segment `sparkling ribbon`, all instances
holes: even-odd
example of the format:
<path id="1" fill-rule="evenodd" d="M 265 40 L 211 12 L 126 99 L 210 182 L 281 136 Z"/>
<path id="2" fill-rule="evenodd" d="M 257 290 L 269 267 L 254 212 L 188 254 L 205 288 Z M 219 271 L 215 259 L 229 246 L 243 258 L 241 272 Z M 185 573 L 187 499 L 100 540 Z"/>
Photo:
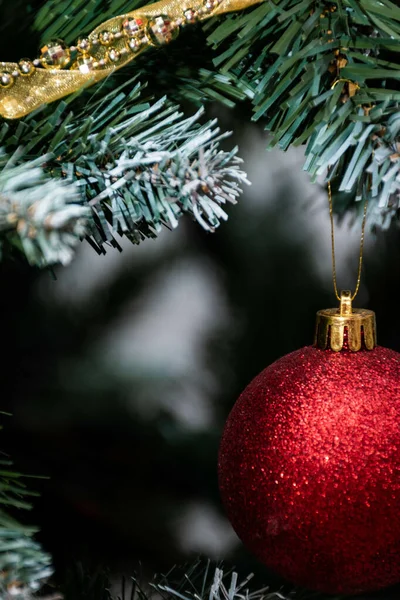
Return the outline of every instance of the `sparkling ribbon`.
<path id="1" fill-rule="evenodd" d="M 33 61 L 23 60 L 18 63 L 0 62 L 0 116 L 9 119 L 17 119 L 27 115 L 43 104 L 60 99 L 84 87 L 100 81 L 129 63 L 140 54 L 151 46 L 160 46 L 171 41 L 178 35 L 180 27 L 224 13 L 241 10 L 259 3 L 264 0 L 162 0 L 137 10 L 110 19 L 99 26 L 85 39 L 78 42 L 76 47 L 68 48 L 58 41 L 49 43 L 42 50 L 42 57 Z M 70 69 L 65 67 L 72 63 Z"/>

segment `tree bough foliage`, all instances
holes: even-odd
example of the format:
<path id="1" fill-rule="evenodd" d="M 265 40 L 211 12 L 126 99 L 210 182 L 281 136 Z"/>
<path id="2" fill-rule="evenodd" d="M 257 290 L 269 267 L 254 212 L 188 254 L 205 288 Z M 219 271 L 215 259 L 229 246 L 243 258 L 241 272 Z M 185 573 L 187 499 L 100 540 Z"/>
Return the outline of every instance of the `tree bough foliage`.
<path id="1" fill-rule="evenodd" d="M 388 0 L 342 0 L 335 2 L 323 2 L 312 0 L 282 0 L 278 2 L 269 1 L 244 14 L 233 15 L 221 20 L 217 27 L 207 23 L 208 41 L 219 52 L 214 65 L 224 74 L 232 73 L 253 90 L 254 120 L 262 119 L 271 135 L 269 147 L 278 146 L 285 150 L 291 145 L 306 145 L 306 160 L 304 168 L 315 179 L 320 175 L 332 180 L 336 190 L 354 195 L 356 199 L 370 199 L 372 221 L 379 223 L 388 223 L 387 215 L 396 215 L 400 197 L 399 111 L 400 89 L 400 8 Z"/>
<path id="2" fill-rule="evenodd" d="M 265 0 L 252 9 L 215 18 L 195 30 L 195 49 L 177 53 L 178 43 L 191 44 L 189 35 L 160 50 L 153 50 L 105 82 L 36 112 L 15 124 L 4 122 L 0 127 L 0 142 L 5 160 L 27 169 L 40 157 L 46 156 L 41 165 L 44 175 L 60 193 L 60 199 L 37 210 L 37 199 L 26 186 L 24 204 L 20 211 L 13 205 L 13 215 L 29 210 L 40 215 L 43 221 L 10 232 L 7 210 L 11 203 L 0 180 L 2 218 L 8 226 L 2 228 L 3 252 L 10 244 L 23 252 L 31 264 L 43 266 L 60 262 L 65 264 L 72 258 L 76 242 L 84 237 L 102 254 L 108 245 L 118 247 L 118 234 L 127 235 L 134 243 L 156 236 L 162 226 L 175 227 L 180 214 L 188 213 L 210 232 L 227 216 L 223 205 L 239 198 L 241 184 L 247 181 L 234 151 L 229 153 L 219 150 L 220 135 L 215 123 L 199 124 L 199 113 L 187 119 L 171 100 L 178 99 L 199 106 L 213 98 L 231 106 L 236 102 L 252 102 L 255 120 L 260 120 L 270 133 L 269 148 L 306 145 L 305 169 L 314 179 L 332 180 L 337 209 L 348 210 L 356 200 L 369 199 L 369 224 L 388 226 L 398 212 L 400 196 L 400 120 L 398 108 L 400 97 L 400 8 L 388 0 Z M 117 0 L 68 1 L 49 0 L 43 4 L 31 27 L 43 40 L 60 37 L 70 43 L 106 19 L 146 3 L 139 0 L 123 3 Z M 169 80 L 168 99 L 158 93 Z M 155 99 L 142 95 L 147 85 Z M 131 78 L 136 69 L 143 84 Z M 173 68 L 179 53 L 179 68 Z M 48 227 L 49 222 L 63 225 Z"/>

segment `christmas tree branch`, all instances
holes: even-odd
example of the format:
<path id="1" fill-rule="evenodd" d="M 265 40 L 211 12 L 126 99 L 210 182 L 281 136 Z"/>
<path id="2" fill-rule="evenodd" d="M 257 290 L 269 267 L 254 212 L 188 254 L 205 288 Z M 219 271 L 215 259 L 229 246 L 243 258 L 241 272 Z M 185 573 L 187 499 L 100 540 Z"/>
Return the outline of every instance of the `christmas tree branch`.
<path id="1" fill-rule="evenodd" d="M 249 583 L 253 577 L 252 573 L 240 582 L 237 572 L 232 572 L 224 573 L 223 569 L 217 567 L 212 568 L 209 561 L 206 563 L 200 561 L 190 567 L 180 580 L 168 581 L 173 578 L 173 571 L 156 582 L 152 584 L 153 589 L 160 594 L 163 600 L 285 600 L 289 599 L 279 592 L 273 592 L 269 591 L 269 587 L 265 587 L 251 591 L 248 586 Z"/>
<path id="2" fill-rule="evenodd" d="M 253 577 L 253 573 L 241 580 L 236 572 L 226 570 L 214 565 L 209 561 L 200 559 L 192 564 L 173 568 L 165 575 L 156 575 L 152 581 L 144 581 L 136 575 L 128 579 L 122 578 L 119 593 L 112 593 L 109 575 L 104 569 L 100 569 L 94 573 L 90 574 L 80 564 L 70 571 L 62 590 L 65 600 L 76 600 L 81 597 L 87 600 L 245 600 L 291 600 L 295 598 L 299 600 L 317 600 L 322 598 L 319 594 L 303 592 L 298 590 L 287 593 L 272 590 L 268 587 L 256 588 L 252 589 L 249 585 Z M 331 600 L 339 600 L 339 597 L 331 597 Z"/>
<path id="3" fill-rule="evenodd" d="M 188 213 L 210 232 L 228 217 L 222 206 L 236 201 L 241 192 L 240 184 L 247 183 L 246 175 L 240 168 L 241 161 L 236 155 L 237 149 L 227 153 L 219 149 L 220 142 L 227 134 L 221 135 L 215 121 L 200 125 L 201 111 L 186 119 L 178 108 L 163 98 L 152 104 L 142 100 L 143 87 L 133 79 L 115 89 L 110 89 L 98 100 L 95 92 L 75 103 L 75 112 L 68 111 L 68 102 L 51 105 L 17 124 L 5 124 L 0 132 L 0 142 L 8 154 L 17 146 L 19 150 L 10 163 L 5 160 L 0 182 L 0 190 L 3 203 L 0 207 L 0 233 L 23 251 L 31 263 L 42 266 L 60 262 L 65 264 L 71 259 L 73 250 L 86 231 L 87 238 L 98 252 L 103 252 L 106 244 L 118 246 L 117 235 L 126 235 L 136 244 L 146 237 L 155 237 L 163 226 L 175 228 L 182 213 Z M 43 158 L 32 161 L 30 157 L 39 155 Z"/>
<path id="4" fill-rule="evenodd" d="M 388 0 L 362 0 L 358 3 L 348 0 L 330 2 L 306 0 L 283 0 L 279 3 L 265 2 L 251 10 L 211 20 L 204 27 L 210 46 L 219 53 L 214 58 L 214 67 L 185 69 L 172 43 L 168 49 L 177 70 L 171 77 L 157 69 L 157 51 L 144 61 L 139 59 L 136 66 L 147 80 L 172 79 L 175 96 L 199 103 L 215 98 L 231 106 L 237 100 L 250 99 L 254 105 L 254 120 L 263 119 L 272 135 L 269 147 L 277 145 L 285 150 L 291 145 L 307 144 L 306 168 L 314 179 L 322 174 L 337 179 L 334 188 L 350 194 L 353 199 L 370 198 L 370 224 L 384 224 L 394 215 L 399 204 L 400 165 L 397 158 L 398 144 L 396 125 L 399 98 L 400 8 Z M 81 9 L 84 3 L 80 0 L 71 8 L 74 18 L 66 22 L 62 15 L 65 6 L 50 0 L 38 15 L 36 26 L 43 34 L 43 39 L 56 35 L 71 41 L 84 30 L 93 28 L 100 19 L 118 14 L 118 0 L 95 4 L 85 14 Z M 145 3 L 132 0 L 126 10 L 131 10 Z"/>
<path id="5" fill-rule="evenodd" d="M 19 164 L 19 156 L 16 152 L 11 158 L 0 154 L 0 246 L 3 253 L 9 244 L 24 253 L 29 263 L 36 266 L 46 266 L 56 263 L 69 264 L 77 244 L 85 232 L 85 219 L 89 214 L 89 210 L 77 203 L 79 199 L 77 187 L 55 178 L 51 179 L 45 177 L 42 166 L 46 161 L 51 160 L 49 156 Z"/>
<path id="6" fill-rule="evenodd" d="M 40 33 L 42 43 L 46 43 L 48 40 L 60 38 L 69 44 L 73 43 L 96 28 L 100 24 L 117 15 L 127 13 L 149 3 L 144 0 L 126 0 L 122 3 L 121 0 L 73 0 L 47 0 L 46 2 L 36 14 L 34 25 L 34 29 Z M 68 19 L 64 19 L 66 14 L 68 14 Z"/>
<path id="7" fill-rule="evenodd" d="M 370 222 L 382 222 L 395 213 L 399 205 L 400 163 L 398 159 L 398 117 L 400 58 L 400 8 L 388 1 L 361 0 L 357 3 L 347 0 L 327 3 L 308 0 L 284 0 L 278 4 L 267 2 L 246 13 L 227 16 L 216 25 L 211 22 L 205 25 L 209 43 L 220 52 L 213 63 L 225 74 L 233 74 L 254 91 L 254 121 L 263 118 L 271 134 L 270 147 L 278 145 L 285 150 L 291 145 L 307 144 L 305 170 L 309 171 L 314 179 L 321 174 L 336 178 L 338 191 L 352 193 L 356 199 L 370 198 Z"/>
<path id="8" fill-rule="evenodd" d="M 44 552 L 38 543 L 32 538 L 37 529 L 20 524 L 7 514 L 6 510 L 15 509 L 30 509 L 31 505 L 26 498 L 38 495 L 28 490 L 20 473 L 10 470 L 12 463 L 3 457 L 0 461 L 0 598 L 6 600 L 13 598 L 17 600 L 26 600 L 31 594 L 39 589 L 52 573 L 50 556 Z"/>

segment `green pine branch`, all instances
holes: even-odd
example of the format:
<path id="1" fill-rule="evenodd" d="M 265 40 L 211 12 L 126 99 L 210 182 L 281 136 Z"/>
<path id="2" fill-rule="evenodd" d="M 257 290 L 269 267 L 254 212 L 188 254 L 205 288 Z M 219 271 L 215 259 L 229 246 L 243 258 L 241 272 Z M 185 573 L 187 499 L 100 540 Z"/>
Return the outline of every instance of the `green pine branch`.
<path id="1" fill-rule="evenodd" d="M 400 8 L 388 0 L 335 1 L 329 3 L 311 0 L 283 0 L 278 3 L 266 2 L 248 12 L 235 14 L 205 26 L 209 42 L 218 53 L 213 63 L 224 74 L 233 74 L 253 90 L 254 120 L 262 119 L 271 133 L 269 147 L 278 146 L 285 150 L 291 145 L 306 144 L 307 159 L 304 168 L 314 177 L 335 178 L 337 190 L 351 194 L 356 200 L 368 198 L 370 202 L 370 224 L 385 224 L 395 215 L 399 205 L 400 162 L 398 156 L 398 108 L 400 97 Z"/>
<path id="2" fill-rule="evenodd" d="M 4 457 L 0 461 L 0 599 L 7 600 L 13 598 L 17 600 L 28 600 L 34 592 L 38 591 L 44 583 L 52 574 L 51 559 L 43 550 L 33 537 L 37 530 L 35 528 L 20 524 L 6 512 L 12 509 L 30 509 L 31 505 L 28 499 L 37 494 L 29 490 L 24 481 L 25 477 L 11 469 L 13 463 Z"/>
<path id="3" fill-rule="evenodd" d="M 184 98 L 198 104 L 215 98 L 230 106 L 236 101 L 251 100 L 254 106 L 254 120 L 262 119 L 271 133 L 269 147 L 278 146 L 285 150 L 291 145 L 307 144 L 305 168 L 314 179 L 322 175 L 336 179 L 335 188 L 355 199 L 366 198 L 370 200 L 370 223 L 387 225 L 399 207 L 400 164 L 397 158 L 397 142 L 396 118 L 400 96 L 399 78 L 400 68 L 400 8 L 388 0 L 360 0 L 339 0 L 331 2 L 308 0 L 282 0 L 278 3 L 265 2 L 250 10 L 210 20 L 203 27 L 214 54 L 212 66 L 207 59 L 202 68 L 194 47 L 191 53 L 190 67 L 183 64 L 179 42 L 168 47 L 169 64 L 158 59 L 159 51 L 152 51 L 136 61 L 128 69 L 140 71 L 142 77 L 161 85 L 177 98 Z M 122 7 L 118 1 L 100 2 L 93 0 L 90 10 L 82 11 L 84 1 L 61 3 L 50 0 L 38 15 L 35 27 L 42 32 L 44 40 L 55 34 L 70 41 L 97 26 L 101 20 L 136 8 L 145 3 L 135 0 Z M 62 14 L 69 9 L 73 18 L 66 21 Z M 201 46 L 202 41 L 199 36 L 195 43 Z"/>
<path id="4" fill-rule="evenodd" d="M 63 594 L 64 600 L 157 600 L 231 600 L 323 600 L 324 595 L 314 592 L 310 592 L 303 589 L 292 589 L 288 591 L 281 589 L 275 591 L 269 586 L 258 586 L 252 583 L 253 573 L 242 579 L 231 569 L 224 569 L 208 560 L 199 559 L 193 563 L 179 567 L 174 567 L 166 575 L 157 575 L 150 581 L 144 581 L 135 575 L 128 579 L 123 577 L 119 592 L 112 593 L 110 581 L 109 574 L 103 567 L 90 574 L 81 564 L 75 565 L 69 572 L 61 590 Z M 330 600 L 342 600 L 343 596 L 330 596 Z"/>
<path id="5" fill-rule="evenodd" d="M 84 235 L 86 218 L 90 210 L 78 204 L 79 196 L 76 185 L 58 179 L 46 177 L 42 165 L 51 159 L 49 155 L 38 159 L 18 164 L 20 156 L 17 152 L 10 158 L 0 152 L 0 249 L 3 255 L 10 246 L 24 253 L 29 263 L 36 266 L 47 266 L 57 263 L 68 264 L 72 258 L 77 244 Z"/>
<path id="6" fill-rule="evenodd" d="M 92 31 L 99 25 L 105 21 L 120 14 L 125 14 L 149 3 L 144 0 L 47 0 L 35 16 L 34 29 L 40 33 L 42 43 L 46 43 L 48 40 L 61 38 L 68 44 L 72 44 Z"/>
<path id="7" fill-rule="evenodd" d="M 119 248 L 118 236 L 125 235 L 134 243 L 157 236 L 163 227 L 175 228 L 182 214 L 188 214 L 207 230 L 212 232 L 227 216 L 225 205 L 237 202 L 243 183 L 248 183 L 235 147 L 231 152 L 220 151 L 220 144 L 227 134 L 221 134 L 215 120 L 204 124 L 202 104 L 205 99 L 222 100 L 229 106 L 247 94 L 232 83 L 234 78 L 211 72 L 200 63 L 205 53 L 198 49 L 198 66 L 188 69 L 183 59 L 176 73 L 176 81 L 182 81 L 182 93 L 174 96 L 189 99 L 202 108 L 186 119 L 177 106 L 164 97 L 154 101 L 150 99 L 164 77 L 169 81 L 168 68 L 159 68 L 156 51 L 148 63 L 144 60 L 136 71 L 147 76 L 152 69 L 158 75 L 147 98 L 143 98 L 144 88 L 127 68 L 101 84 L 43 108 L 17 122 L 3 121 L 0 125 L 0 233 L 0 250 L 3 255 L 16 251 L 24 254 L 30 264 L 41 267 L 70 262 L 80 240 L 85 237 L 98 253 L 104 253 L 108 245 Z M 138 7 L 143 2 L 132 0 L 129 6 L 119 0 L 66 0 L 62 2 L 48 0 L 37 13 L 34 28 L 41 33 L 43 40 L 59 37 L 71 42 L 87 33 L 107 18 Z"/>
<path id="8" fill-rule="evenodd" d="M 52 574 L 51 557 L 44 553 L 41 547 L 32 537 L 36 530 L 25 528 L 0 511 L 0 597 L 4 600 L 27 600 L 34 593 L 38 591 Z"/>
<path id="9" fill-rule="evenodd" d="M 22 145 L 27 160 L 50 153 L 56 157 L 45 164 L 45 174 L 78 186 L 81 208 L 91 207 L 86 236 L 99 253 L 109 244 L 118 246 L 117 235 L 125 234 L 135 243 L 157 234 L 163 226 L 175 227 L 179 216 L 187 211 L 207 229 L 213 230 L 226 215 L 221 205 L 235 200 L 239 193 L 238 183 L 246 181 L 235 156 L 217 151 L 218 135 L 214 123 L 199 127 L 195 118 L 187 120 L 165 98 L 150 104 L 139 99 L 141 88 L 129 79 L 115 91 L 112 86 L 136 69 L 150 82 L 150 88 L 167 87 L 170 94 L 200 104 L 210 99 L 218 99 L 231 106 L 237 100 L 250 99 L 254 106 L 254 120 L 262 119 L 271 133 L 269 148 L 277 145 L 285 150 L 291 145 L 306 145 L 306 169 L 314 179 L 321 176 L 334 179 L 334 189 L 349 195 L 350 200 L 370 199 L 369 219 L 371 224 L 387 225 L 396 214 L 399 206 L 400 163 L 397 154 L 398 135 L 397 116 L 399 98 L 400 8 L 387 0 L 339 0 L 328 3 L 317 0 L 282 0 L 278 3 L 265 2 L 250 10 L 210 20 L 203 28 L 214 53 L 214 67 L 207 54 L 201 67 L 201 54 L 177 53 L 178 43 L 160 51 L 152 51 L 103 84 L 27 118 L 11 135 L 6 125 L 0 133 L 0 141 L 10 157 Z M 61 37 L 70 42 L 87 33 L 105 19 L 140 6 L 143 2 L 136 0 L 127 5 L 118 1 L 48 0 L 39 12 L 34 25 L 44 38 Z M 19 242 L 33 264 L 53 264 L 52 253 L 32 250 L 38 243 Z M 71 255 L 74 233 L 68 251 L 61 241 L 59 256 Z M 169 76 L 177 60 L 175 73 Z"/>
<path id="10" fill-rule="evenodd" d="M 228 216 L 223 206 L 236 202 L 247 179 L 240 167 L 242 161 L 236 156 L 237 148 L 228 153 L 220 149 L 219 144 L 228 134 L 221 135 L 215 121 L 200 124 L 201 110 L 188 119 L 164 97 L 153 104 L 142 100 L 143 87 L 132 79 L 114 90 L 107 81 L 105 94 L 91 90 L 77 98 L 46 107 L 17 123 L 5 123 L 0 130 L 0 143 L 9 157 L 14 150 L 11 166 L 6 163 L 0 181 L 0 192 L 4 201 L 0 211 L 0 237 L 3 223 L 3 235 L 25 253 L 30 263 L 43 266 L 59 262 L 67 264 L 86 227 L 86 237 L 99 253 L 104 253 L 107 245 L 118 246 L 117 235 L 125 235 L 136 244 L 147 237 L 155 237 L 163 227 L 175 228 L 182 214 L 188 214 L 207 230 L 212 231 Z"/>

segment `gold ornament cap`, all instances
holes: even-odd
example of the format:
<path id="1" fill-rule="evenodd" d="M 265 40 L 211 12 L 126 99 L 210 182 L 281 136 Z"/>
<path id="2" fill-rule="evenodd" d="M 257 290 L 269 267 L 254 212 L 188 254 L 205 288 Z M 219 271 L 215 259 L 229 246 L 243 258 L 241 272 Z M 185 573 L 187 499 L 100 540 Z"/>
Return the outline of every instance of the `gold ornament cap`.
<path id="1" fill-rule="evenodd" d="M 314 346 L 321 349 L 325 349 L 329 348 L 336 352 L 342 351 L 347 333 L 348 350 L 355 352 L 364 349 L 371 350 L 377 345 L 376 326 L 376 320 L 374 311 L 363 309 L 352 309 L 352 295 L 350 291 L 341 291 L 340 308 L 325 309 L 317 312 Z"/>

